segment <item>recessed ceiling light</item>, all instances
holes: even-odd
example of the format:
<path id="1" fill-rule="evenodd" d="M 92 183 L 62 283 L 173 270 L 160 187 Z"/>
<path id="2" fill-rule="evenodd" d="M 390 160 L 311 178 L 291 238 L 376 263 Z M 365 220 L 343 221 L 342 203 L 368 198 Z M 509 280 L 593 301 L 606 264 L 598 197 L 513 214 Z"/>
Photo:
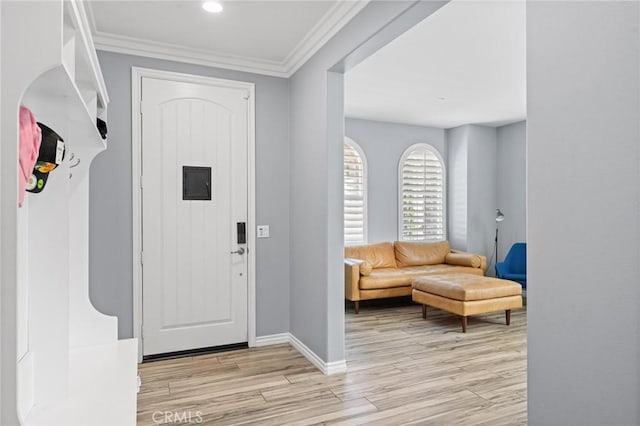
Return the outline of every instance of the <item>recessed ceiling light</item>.
<path id="1" fill-rule="evenodd" d="M 222 4 L 220 2 L 216 1 L 207 1 L 202 4 L 203 9 L 208 12 L 211 13 L 218 13 L 222 12 L 223 8 Z"/>

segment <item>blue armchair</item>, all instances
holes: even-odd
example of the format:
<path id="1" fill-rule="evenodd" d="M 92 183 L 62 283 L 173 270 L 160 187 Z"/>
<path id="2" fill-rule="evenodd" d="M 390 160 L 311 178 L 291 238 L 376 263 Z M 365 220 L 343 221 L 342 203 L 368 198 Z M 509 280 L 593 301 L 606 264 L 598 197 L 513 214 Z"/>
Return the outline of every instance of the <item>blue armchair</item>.
<path id="1" fill-rule="evenodd" d="M 527 269 L 526 252 L 526 243 L 515 243 L 509 251 L 503 262 L 499 262 L 495 264 L 496 276 L 499 278 L 505 279 L 517 282 L 526 290 Z"/>

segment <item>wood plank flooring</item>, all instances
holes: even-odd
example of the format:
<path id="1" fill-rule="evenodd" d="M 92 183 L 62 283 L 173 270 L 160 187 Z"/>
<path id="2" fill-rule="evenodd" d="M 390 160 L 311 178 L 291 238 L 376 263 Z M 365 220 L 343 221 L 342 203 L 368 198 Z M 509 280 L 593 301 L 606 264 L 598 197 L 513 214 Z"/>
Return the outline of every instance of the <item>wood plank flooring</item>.
<path id="1" fill-rule="evenodd" d="M 346 323 L 347 374 L 324 376 L 290 345 L 281 345 L 147 363 L 139 366 L 142 385 L 138 398 L 138 425 L 173 424 L 199 424 L 224 425 L 254 424 L 265 425 L 302 425 L 325 424 L 358 425 L 526 425 L 526 309 L 513 310 L 511 327 L 505 325 L 504 312 L 470 317 L 467 333 L 462 334 L 459 317 L 430 307 L 425 321 L 421 316 L 421 307 L 404 300 L 371 304 L 363 303 L 359 315 L 347 308 Z"/>

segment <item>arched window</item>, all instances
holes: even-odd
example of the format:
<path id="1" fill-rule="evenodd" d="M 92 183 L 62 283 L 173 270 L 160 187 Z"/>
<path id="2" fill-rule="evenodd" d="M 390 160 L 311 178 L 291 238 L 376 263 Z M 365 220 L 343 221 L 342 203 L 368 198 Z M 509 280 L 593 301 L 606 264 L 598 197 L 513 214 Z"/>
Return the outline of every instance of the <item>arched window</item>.
<path id="1" fill-rule="evenodd" d="M 407 149 L 402 155 L 399 165 L 399 240 L 410 241 L 416 240 L 429 241 L 446 240 L 446 203 L 445 194 L 446 188 L 444 163 L 441 156 L 435 148 L 427 144 L 415 144 Z"/>
<path id="2" fill-rule="evenodd" d="M 367 174 L 366 159 L 363 151 L 358 144 L 349 138 L 345 138 L 344 147 L 344 239 L 345 245 L 363 244 L 367 242 Z"/>

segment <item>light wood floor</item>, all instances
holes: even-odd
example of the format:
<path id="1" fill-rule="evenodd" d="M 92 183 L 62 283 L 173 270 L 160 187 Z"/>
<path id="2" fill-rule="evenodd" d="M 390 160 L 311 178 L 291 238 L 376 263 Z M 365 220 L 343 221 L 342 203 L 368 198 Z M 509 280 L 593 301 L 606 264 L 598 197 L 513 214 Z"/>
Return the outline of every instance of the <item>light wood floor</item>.
<path id="1" fill-rule="evenodd" d="M 240 424 L 281 425 L 325 424 L 390 425 L 410 424 L 433 425 L 526 425 L 526 313 L 525 309 L 513 311 L 511 327 L 504 326 L 504 312 L 471 317 L 466 335 L 462 333 L 459 319 L 452 314 L 429 308 L 426 321 L 421 318 L 421 306 L 402 301 L 385 305 L 363 303 L 359 316 L 348 308 L 346 318 L 346 341 L 348 373 L 325 377 L 288 344 L 148 363 L 139 367 L 142 385 L 138 398 L 138 425 L 156 425 L 160 419 L 170 424 L 177 424 L 175 414 L 180 421 L 190 414 L 192 423 L 223 425 Z"/>

